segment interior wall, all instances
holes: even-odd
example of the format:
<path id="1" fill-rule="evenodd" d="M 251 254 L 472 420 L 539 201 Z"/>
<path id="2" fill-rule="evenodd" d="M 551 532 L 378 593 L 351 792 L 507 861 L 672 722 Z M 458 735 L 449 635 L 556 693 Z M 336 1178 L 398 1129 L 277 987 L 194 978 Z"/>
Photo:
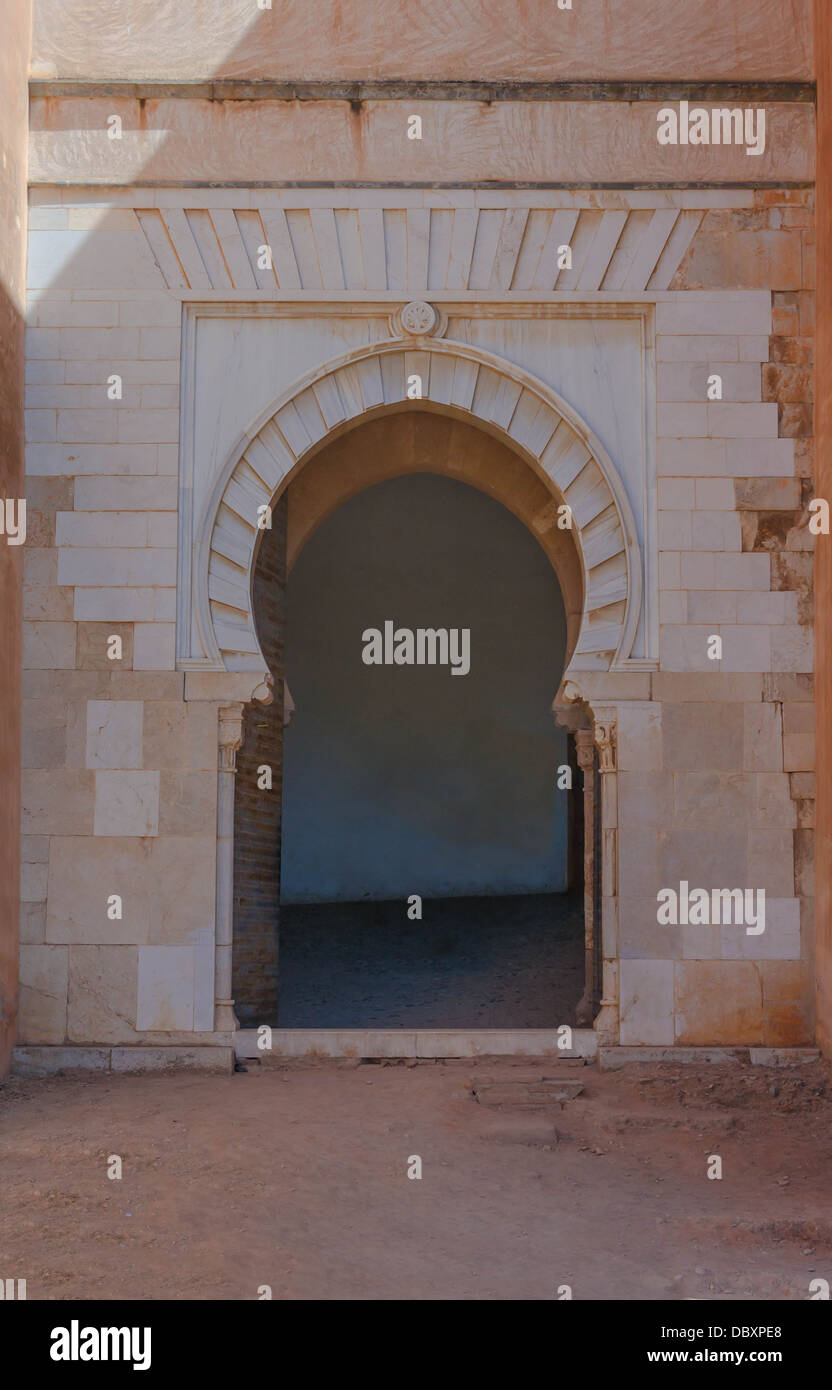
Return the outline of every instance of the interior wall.
<path id="1" fill-rule="evenodd" d="M 565 661 L 566 631 L 561 591 L 546 555 L 521 522 L 488 496 L 453 479 L 417 474 L 377 484 L 344 503 L 308 540 L 288 580 L 286 670 L 296 709 L 285 736 L 282 901 L 303 902 L 562 891 L 566 886 L 567 796 L 557 789 L 557 766 L 568 761 L 564 731 L 555 727 L 551 707 Z M 399 627 L 470 628 L 471 666 L 467 675 L 452 675 L 449 667 L 364 665 L 361 633 L 390 619 Z"/>

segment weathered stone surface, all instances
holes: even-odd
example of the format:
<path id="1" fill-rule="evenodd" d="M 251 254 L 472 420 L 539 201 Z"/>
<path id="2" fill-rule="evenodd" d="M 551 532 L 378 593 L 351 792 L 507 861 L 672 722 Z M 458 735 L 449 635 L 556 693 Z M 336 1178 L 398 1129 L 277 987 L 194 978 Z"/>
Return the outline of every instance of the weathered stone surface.
<path id="1" fill-rule="evenodd" d="M 159 774 L 152 772 L 118 771 L 105 771 L 95 773 L 95 811 L 94 834 L 104 836 L 148 836 L 158 834 L 159 798 Z"/>
<path id="2" fill-rule="evenodd" d="M 140 1040 L 135 1027 L 137 990 L 138 948 L 124 945 L 76 945 L 69 947 L 52 947 L 47 949 L 69 951 L 69 986 L 68 990 L 66 1036 L 68 1041 L 87 1044 L 130 1043 Z"/>
<path id="3" fill-rule="evenodd" d="M 159 1047 L 145 1046 L 127 1048 L 113 1047 L 110 1053 L 112 1071 L 126 1073 L 185 1070 L 218 1073 L 229 1073 L 234 1071 L 234 1049 L 230 1046 L 216 1046 L 208 1045 L 189 1048 L 181 1046 L 167 1046 Z"/>
<path id="4" fill-rule="evenodd" d="M 630 78 L 636 73 L 678 79 L 681 66 L 693 79 L 809 79 L 813 75 L 811 9 L 808 0 L 798 0 L 786 10 L 775 0 L 735 0 L 730 10 L 714 10 L 707 0 L 693 0 L 683 9 L 668 10 L 660 0 L 630 0 L 626 23 L 622 23 L 614 0 L 586 0 L 569 11 L 558 11 L 543 0 L 531 0 L 508 25 L 499 11 L 486 12 L 475 26 L 462 0 L 425 0 L 413 15 L 405 46 L 390 42 L 391 22 L 395 28 L 405 12 L 377 0 L 361 6 L 322 0 L 311 31 L 303 0 L 290 0 L 280 8 L 280 18 L 243 0 L 186 0 L 170 12 L 147 1 L 129 6 L 120 0 L 103 19 L 93 0 L 35 0 L 32 62 L 36 75 L 66 78 L 285 78 L 365 80 L 370 73 L 377 78 L 515 80 L 608 77 Z"/>
<path id="5" fill-rule="evenodd" d="M 138 986 L 136 1027 L 139 1032 L 189 1031 L 193 1028 L 195 968 L 194 952 L 191 946 L 176 945 L 160 946 L 140 947 L 138 965 Z"/>
<path id="6" fill-rule="evenodd" d="M 674 1040 L 674 1003 L 673 992 L 674 962 L 661 960 L 621 960 L 620 965 L 620 1040 L 623 1045 L 658 1045 L 671 1044 Z"/>
<path id="7" fill-rule="evenodd" d="M 78 837 L 53 836 L 50 846 L 48 901 L 46 935 L 49 942 L 85 944 L 136 944 L 148 940 L 151 920 L 151 903 L 157 901 L 159 885 L 150 860 L 154 842 L 150 839 L 84 836 Z M 109 901 L 114 894 L 121 899 L 121 918 L 111 918 L 108 914 Z"/>
<path id="8" fill-rule="evenodd" d="M 110 1070 L 110 1050 L 88 1047 L 42 1046 L 19 1046 L 13 1051 L 12 1070 L 14 1074 L 25 1076 L 46 1076 L 76 1071 L 83 1072 L 100 1072 Z"/>
<path id="9" fill-rule="evenodd" d="M 680 1046 L 667 1047 L 645 1046 L 614 1046 L 599 1048 L 599 1066 L 602 1071 L 617 1070 L 634 1063 L 661 1063 L 699 1065 L 707 1064 L 722 1065 L 729 1063 L 741 1063 L 744 1059 L 744 1050 L 737 1048 L 694 1047 Z"/>
<path id="10" fill-rule="evenodd" d="M 142 177 L 173 184 L 187 182 L 193 168 L 195 129 L 199 132 L 201 173 L 206 182 L 257 182 L 265 166 L 280 168 L 282 180 L 379 182 L 398 181 L 406 157 L 409 181 L 435 180 L 437 151 L 442 150 L 442 180 L 469 183 L 497 179 L 564 183 L 603 182 L 609 179 L 609 151 L 614 140 L 618 181 L 658 181 L 675 187 L 680 181 L 715 180 L 729 185 L 748 177 L 748 153 L 739 146 L 670 146 L 657 143 L 657 117 L 665 102 L 561 101 L 556 102 L 433 100 L 425 111 L 428 138 L 408 144 L 400 101 L 375 99 L 353 111 L 347 101 L 294 102 L 265 99 L 256 102 L 159 99 L 142 115 L 138 99 L 122 96 L 106 97 L 107 113 L 120 115 L 125 129 L 140 133 L 132 142 L 91 141 L 86 137 L 90 116 L 89 102 L 70 95 L 32 100 L 29 177 L 33 184 L 53 184 L 61 178 L 81 184 L 118 184 Z M 755 161 L 755 177 L 766 180 L 809 180 L 814 174 L 813 108 L 803 103 L 768 102 L 766 116 L 779 135 Z M 694 262 L 681 288 L 748 287 L 754 261 L 732 249 L 733 236 L 724 233 L 700 263 Z M 800 235 L 796 233 L 747 234 L 767 267 L 751 285 L 768 284 L 774 274 L 778 288 L 796 288 L 801 282 Z M 162 288 L 161 276 L 150 255 L 129 232 L 111 234 L 127 244 L 104 249 L 110 285 L 124 284 L 129 269 L 130 287 Z M 111 357 L 131 355 L 129 338 L 124 349 L 112 348 Z M 125 335 L 136 330 L 76 330 Z"/>
<path id="11" fill-rule="evenodd" d="M 819 1059 L 820 1053 L 817 1048 L 807 1047 L 762 1047 L 749 1049 L 749 1057 L 752 1065 L 770 1067 L 800 1066 L 814 1063 Z"/>
<path id="12" fill-rule="evenodd" d="M 77 624 L 76 665 L 78 669 L 107 671 L 131 669 L 133 656 L 133 625 L 122 623 L 103 623 L 81 622 Z M 119 659 L 113 659 L 108 656 L 108 650 L 116 650 L 110 643 L 110 639 L 115 636 L 120 637 L 122 654 Z"/>
<path id="13" fill-rule="evenodd" d="M 25 834 L 55 835 L 91 834 L 92 829 L 95 788 L 93 772 L 25 770 L 23 774 L 22 813 L 22 827 Z"/>
<path id="14" fill-rule="evenodd" d="M 67 986 L 68 952 L 65 946 L 38 944 L 21 944 L 20 959 L 21 1024 L 20 1041 L 26 1043 L 54 1043 L 64 1041 L 67 1031 Z"/>
<path id="15" fill-rule="evenodd" d="M 574 1099 L 585 1090 L 581 1082 L 542 1076 L 535 1080 L 515 1078 L 500 1080 L 477 1078 L 473 1086 L 473 1095 L 480 1104 L 491 1106 L 517 1106 L 525 1108 L 535 1108 L 556 1104 L 562 1109 L 563 1104 Z"/>
<path id="16" fill-rule="evenodd" d="M 743 709 L 739 704 L 719 703 L 705 705 L 695 704 L 685 705 L 665 704 L 662 713 L 662 729 L 665 767 L 673 771 L 712 769 L 718 771 L 740 770 L 742 766 L 743 746 Z"/>
<path id="17" fill-rule="evenodd" d="M 143 705 L 137 701 L 89 701 L 87 707 L 86 766 L 91 769 L 124 769 L 140 767 L 142 762 L 142 735 Z"/>
<path id="18" fill-rule="evenodd" d="M 763 991 L 761 973 L 762 967 L 746 961 L 692 961 L 676 962 L 675 976 L 676 1040 L 686 1046 L 716 1044 L 738 1045 L 758 1043 L 763 1034 Z"/>

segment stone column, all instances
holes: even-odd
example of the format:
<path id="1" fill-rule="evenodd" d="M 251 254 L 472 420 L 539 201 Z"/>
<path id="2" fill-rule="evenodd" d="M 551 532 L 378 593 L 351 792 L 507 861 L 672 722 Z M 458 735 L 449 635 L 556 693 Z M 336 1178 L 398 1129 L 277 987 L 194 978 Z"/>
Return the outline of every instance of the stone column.
<path id="1" fill-rule="evenodd" d="M 600 785 L 597 813 L 600 818 L 601 863 L 600 868 L 600 893 L 596 908 L 600 918 L 596 928 L 597 947 L 595 983 L 600 989 L 599 1010 L 593 1023 L 600 1041 L 617 1043 L 619 1023 L 618 986 L 617 895 L 617 737 L 615 710 L 597 709 L 595 724 L 595 740 L 597 748 Z"/>
<path id="2" fill-rule="evenodd" d="M 232 986 L 233 903 L 234 869 L 234 826 L 236 755 L 242 743 L 244 705 L 236 702 L 219 708 L 219 739 L 217 821 L 215 972 L 215 1029 L 222 1032 L 233 1031 L 237 1025 L 233 1007 Z"/>
<path id="3" fill-rule="evenodd" d="M 600 923 L 596 922 L 596 898 L 595 885 L 596 863 L 596 819 L 597 813 L 595 779 L 595 732 L 590 728 L 576 730 L 575 737 L 578 765 L 582 773 L 583 787 L 584 835 L 584 907 L 585 929 L 585 988 L 576 1011 L 576 1016 L 579 1026 L 588 1027 L 592 1025 L 595 1001 L 595 960 L 596 946 L 600 947 Z"/>

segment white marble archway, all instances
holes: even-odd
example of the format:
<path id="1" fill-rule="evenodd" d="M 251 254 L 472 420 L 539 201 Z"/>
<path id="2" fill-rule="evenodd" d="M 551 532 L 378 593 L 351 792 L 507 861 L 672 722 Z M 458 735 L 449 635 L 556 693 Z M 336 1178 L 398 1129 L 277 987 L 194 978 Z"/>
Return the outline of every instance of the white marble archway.
<path id="1" fill-rule="evenodd" d="M 411 314 L 416 333 L 355 351 L 300 380 L 255 420 L 233 450 L 210 498 L 199 529 L 195 618 L 208 660 L 227 671 L 266 671 L 254 624 L 251 588 L 261 509 L 271 504 L 295 470 L 330 438 L 365 419 L 394 408 L 425 408 L 460 416 L 502 439 L 532 466 L 551 490 L 553 517 L 562 501 L 572 509 L 572 529 L 583 571 L 584 593 L 581 626 L 565 677 L 583 670 L 616 668 L 630 655 L 642 605 L 642 561 L 634 516 L 622 482 L 604 448 L 570 406 L 536 378 L 504 360 L 463 343 L 430 336 L 433 326 Z M 408 398 L 408 381 L 420 377 L 422 401 Z M 407 309 L 398 317 L 398 332 L 408 334 Z"/>

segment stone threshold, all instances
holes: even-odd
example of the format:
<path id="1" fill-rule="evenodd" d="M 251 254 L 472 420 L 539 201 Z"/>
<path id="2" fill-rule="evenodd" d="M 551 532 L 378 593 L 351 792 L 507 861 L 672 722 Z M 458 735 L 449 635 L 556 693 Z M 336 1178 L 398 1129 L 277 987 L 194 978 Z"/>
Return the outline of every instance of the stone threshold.
<path id="1" fill-rule="evenodd" d="M 738 1063 L 772 1067 L 800 1065 L 817 1061 L 820 1057 L 819 1049 L 812 1047 L 751 1047 L 620 1046 L 616 1047 L 601 1047 L 598 1051 L 599 1070 L 606 1071 L 618 1069 L 633 1063 L 717 1064 Z"/>
<path id="2" fill-rule="evenodd" d="M 13 1050 L 11 1072 L 15 1075 L 33 1077 L 49 1076 L 71 1071 L 124 1073 L 160 1072 L 183 1070 L 216 1073 L 234 1073 L 234 1050 L 232 1046 L 207 1045 L 194 1047 L 174 1046 L 144 1046 L 96 1047 L 51 1045 L 47 1046 L 19 1046 Z"/>
<path id="3" fill-rule="evenodd" d="M 558 1049 L 558 1032 L 554 1029 L 485 1030 L 331 1029 L 286 1029 L 272 1028 L 269 1048 L 258 1048 L 259 1029 L 241 1029 L 234 1035 L 237 1058 L 266 1060 L 270 1057 L 415 1058 L 461 1058 L 483 1056 L 547 1057 L 554 1059 L 594 1058 L 597 1050 L 597 1036 L 592 1029 L 573 1029 L 571 1050 Z"/>

